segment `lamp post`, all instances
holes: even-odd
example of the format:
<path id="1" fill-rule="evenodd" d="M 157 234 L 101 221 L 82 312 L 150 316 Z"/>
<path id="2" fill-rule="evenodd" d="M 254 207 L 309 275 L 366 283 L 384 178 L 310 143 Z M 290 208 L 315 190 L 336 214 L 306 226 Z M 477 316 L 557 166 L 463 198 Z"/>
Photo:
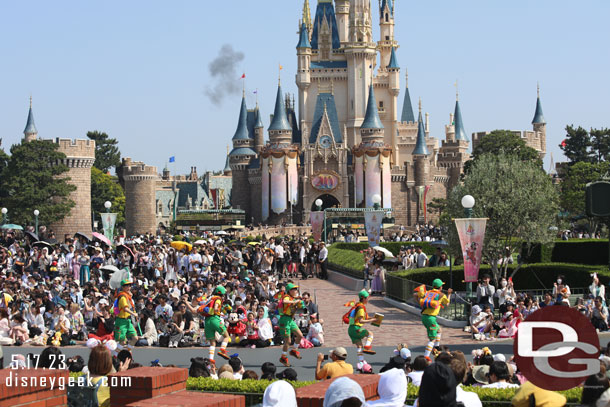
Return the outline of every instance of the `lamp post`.
<path id="1" fill-rule="evenodd" d="M 36 210 L 33 211 L 33 213 L 35 217 L 35 232 L 38 237 L 38 217 L 40 213 L 40 211 L 36 209 Z"/>
<path id="2" fill-rule="evenodd" d="M 380 195 L 379 194 L 375 194 L 371 197 L 372 203 L 373 201 L 374 209 L 376 210 L 380 209 L 380 204 L 382 199 Z"/>
<path id="3" fill-rule="evenodd" d="M 319 197 L 317 200 L 316 198 L 315 204 L 318 210 L 318 211 L 322 211 L 322 208 L 323 202 Z M 326 222 L 325 211 L 324 213 L 324 217 L 323 226 L 324 232 L 323 236 L 323 240 L 326 244 Z"/>
<path id="4" fill-rule="evenodd" d="M 2 217 L 2 224 L 5 224 L 6 222 L 6 220 L 8 209 L 4 207 L 1 209 Z"/>
<path id="5" fill-rule="evenodd" d="M 111 209 L 112 203 L 110 201 L 106 201 L 104 204 L 104 206 L 106 209 L 106 213 L 109 213 L 110 207 Z"/>
<path id="6" fill-rule="evenodd" d="M 470 195 L 466 195 L 462 198 L 461 203 L 464 209 L 464 214 L 466 218 L 472 218 L 473 212 L 473 208 L 475 204 L 475 198 Z M 472 300 L 472 282 L 467 282 L 466 284 L 467 292 L 466 296 L 468 300 Z"/>

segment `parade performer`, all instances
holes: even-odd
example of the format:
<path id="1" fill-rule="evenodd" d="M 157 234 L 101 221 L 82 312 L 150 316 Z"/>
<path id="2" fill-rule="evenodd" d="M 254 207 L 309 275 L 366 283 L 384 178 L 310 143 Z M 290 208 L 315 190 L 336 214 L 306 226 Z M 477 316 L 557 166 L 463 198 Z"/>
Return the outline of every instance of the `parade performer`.
<path id="1" fill-rule="evenodd" d="M 219 285 L 214 290 L 212 295 L 208 301 L 200 306 L 198 310 L 198 313 L 205 317 L 204 331 L 206 339 L 210 344 L 209 351 L 209 358 L 212 363 L 215 363 L 216 332 L 224 337 L 223 338 L 220 349 L 217 354 L 227 360 L 231 358 L 230 357 L 226 350 L 228 344 L 230 340 L 226 327 L 221 319 L 223 299 L 226 294 L 226 290 L 223 286 Z"/>
<path id="2" fill-rule="evenodd" d="M 127 340 L 134 343 L 138 339 L 137 334 L 131 319 L 132 316 L 137 317 L 137 315 L 134 310 L 135 306 L 131 294 L 132 281 L 127 279 L 121 280 L 121 291 L 117 294 L 113 308 L 116 316 L 114 332 L 114 337 L 116 342 L 122 345 L 126 344 Z"/>
<path id="3" fill-rule="evenodd" d="M 287 367 L 291 367 L 288 357 L 288 350 L 291 345 L 290 354 L 296 358 L 302 359 L 297 347 L 303 338 L 303 335 L 294 320 L 295 309 L 303 308 L 303 302 L 299 296 L 298 291 L 298 286 L 290 282 L 286 286 L 286 291 L 279 302 L 278 307 L 281 315 L 279 321 L 280 332 L 284 340 L 280 362 Z M 293 333 L 297 336 L 296 342 L 292 343 L 292 336 Z"/>
<path id="4" fill-rule="evenodd" d="M 364 324 L 376 321 L 376 318 L 369 318 L 366 309 L 366 304 L 368 303 L 369 293 L 365 288 L 359 292 L 359 300 L 356 304 L 354 301 L 344 305 L 353 307 L 343 317 L 344 323 L 349 323 L 348 334 L 352 342 L 357 348 L 359 363 L 364 363 L 364 353 L 374 355 L 376 352 L 372 350 L 373 333 L 363 328 Z"/>
<path id="5" fill-rule="evenodd" d="M 425 284 L 416 288 L 414 296 L 419 303 L 422 309 L 421 314 L 422 323 L 426 328 L 429 341 L 425 349 L 424 356 L 429 360 L 433 349 L 440 346 L 441 335 L 441 331 L 436 318 L 439 313 L 441 308 L 443 308 L 450 303 L 450 299 L 441 291 L 444 282 L 437 278 L 432 282 L 433 290 L 426 290 Z M 447 291 L 450 297 L 452 291 L 451 287 Z"/>

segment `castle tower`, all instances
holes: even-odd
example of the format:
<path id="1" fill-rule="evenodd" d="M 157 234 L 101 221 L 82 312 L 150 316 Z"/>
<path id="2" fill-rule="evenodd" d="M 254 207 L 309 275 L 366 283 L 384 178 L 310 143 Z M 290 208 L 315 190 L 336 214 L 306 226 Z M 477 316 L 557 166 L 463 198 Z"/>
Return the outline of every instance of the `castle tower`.
<path id="1" fill-rule="evenodd" d="M 297 65 L 296 84 L 300 90 L 299 95 L 299 122 L 302 123 L 305 113 L 305 107 L 308 102 L 309 91 L 308 91 L 311 84 L 311 73 L 310 69 L 312 52 L 308 29 L 305 23 L 302 23 L 300 30 L 299 41 L 297 45 L 297 56 L 298 58 Z"/>
<path id="2" fill-rule="evenodd" d="M 133 162 L 130 157 L 122 159 L 122 178 L 124 182 L 125 190 L 125 215 L 127 236 L 132 236 L 137 234 L 156 233 L 157 228 L 156 219 L 156 206 L 155 208 L 156 184 L 158 179 L 157 168 L 152 166 L 148 166 L 141 162 Z"/>
<path id="3" fill-rule="evenodd" d="M 415 170 L 415 187 L 426 186 L 428 181 L 429 165 L 427 143 L 426 136 L 422 114 L 421 101 L 420 99 L 419 105 L 418 128 L 417 139 L 415 148 L 412 153 L 414 158 Z M 419 215 L 423 218 L 423 213 Z"/>
<path id="4" fill-rule="evenodd" d="M 383 67 L 390 65 L 390 61 L 391 55 L 398 46 L 394 39 L 394 7 L 393 0 L 380 0 L 380 19 L 379 23 L 380 31 L 380 41 L 377 43 L 380 51 L 380 66 Z"/>
<path id="5" fill-rule="evenodd" d="M 540 140 L 540 153 L 542 159 L 546 152 L 546 121 L 545 121 L 541 105 L 540 96 L 540 87 L 538 84 L 537 89 L 537 100 L 535 114 L 532 123 L 534 132 L 536 132 Z"/>
<path id="6" fill-rule="evenodd" d="M 25 142 L 30 142 L 37 139 L 38 132 L 37 131 L 34 121 L 33 113 L 32 108 L 32 97 L 30 97 L 30 103 L 28 116 L 26 126 L 24 130 Z"/>
<path id="7" fill-rule="evenodd" d="M 343 45 L 348 41 L 349 37 L 349 22 L 350 4 L 350 0 L 335 0 L 335 6 L 337 23 L 340 43 Z"/>
<path id="8" fill-rule="evenodd" d="M 231 201 L 233 208 L 246 210 L 246 219 L 251 219 L 250 208 L 250 188 L 248 180 L 248 167 L 252 159 L 256 156 L 256 152 L 252 149 L 254 142 L 249 136 L 247 122 L 247 115 L 248 115 L 244 93 L 242 96 L 240 111 L 237 128 L 232 139 L 233 145 L 233 149 L 229 155 L 229 160 L 232 173 L 232 186 Z"/>
<path id="9" fill-rule="evenodd" d="M 402 111 L 401 118 L 401 122 L 406 123 L 414 123 L 415 121 L 409 90 L 408 83 L 408 71 L 405 75 L 406 77 L 405 94 Z"/>
<path id="10" fill-rule="evenodd" d="M 232 174 L 232 170 L 230 166 L 230 161 L 229 148 L 227 145 L 227 155 L 225 163 L 225 166 L 223 170 L 224 175 L 230 175 Z"/>
<path id="11" fill-rule="evenodd" d="M 58 138 L 53 141 L 59 145 L 58 151 L 63 153 L 67 156 L 63 163 L 68 166 L 69 170 L 66 176 L 70 178 L 69 183 L 76 186 L 78 188 L 70 194 L 70 199 L 74 201 L 75 205 L 67 216 L 60 222 L 50 225 L 50 227 L 55 233 L 58 240 L 62 241 L 66 235 L 72 236 L 78 232 L 89 233 L 92 229 L 91 188 L 91 168 L 95 160 L 95 141 L 91 140 L 83 140 L 61 139 Z"/>
<path id="12" fill-rule="evenodd" d="M 469 142 L 464 127 L 459 100 L 459 96 L 456 90 L 456 100 L 454 113 L 450 115 L 450 123 L 445 126 L 446 139 L 442 141 L 442 145 L 439 151 L 438 160 L 439 167 L 447 168 L 449 179 L 448 185 L 449 190 L 458 184 L 463 168 L 465 162 L 470 159 L 468 152 Z"/>
<path id="13" fill-rule="evenodd" d="M 255 110 L 256 121 L 254 125 L 254 151 L 259 154 L 264 145 L 264 127 L 259 107 L 257 103 Z"/>

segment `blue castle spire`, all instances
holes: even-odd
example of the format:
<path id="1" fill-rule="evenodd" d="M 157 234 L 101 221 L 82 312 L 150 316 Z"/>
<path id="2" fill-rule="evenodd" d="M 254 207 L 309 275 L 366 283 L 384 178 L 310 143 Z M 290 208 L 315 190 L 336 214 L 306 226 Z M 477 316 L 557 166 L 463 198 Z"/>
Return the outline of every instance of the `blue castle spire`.
<path id="1" fill-rule="evenodd" d="M 38 134 L 37 129 L 35 125 L 32 108 L 32 99 L 30 96 L 30 104 L 28 116 L 26 126 L 24 130 L 24 135 L 28 136 L 29 135 L 36 135 Z"/>
<path id="2" fill-rule="evenodd" d="M 546 123 L 544 117 L 541 105 L 540 96 L 540 88 L 538 84 L 537 91 L 537 101 L 536 106 L 535 115 L 532 121 L 532 124 L 544 124 Z"/>
<path id="3" fill-rule="evenodd" d="M 421 99 L 419 105 L 418 128 L 417 139 L 415 148 L 412 155 L 427 155 L 429 154 L 426 143 L 425 131 L 424 124 L 422 116 L 421 103 Z"/>
<path id="4" fill-rule="evenodd" d="M 459 100 L 456 99 L 456 103 L 455 108 L 454 115 L 455 137 L 456 141 L 468 141 L 468 139 L 464 128 L 463 123 L 460 106 L 459 104 Z"/>
<path id="5" fill-rule="evenodd" d="M 378 112 L 376 101 L 372 83 L 369 87 L 369 93 L 366 112 L 364 120 L 361 126 L 362 129 L 383 129 L 384 127 L 380 119 Z"/>
<path id="6" fill-rule="evenodd" d="M 232 140 L 248 140 L 247 115 L 247 110 L 245 98 L 245 94 L 242 99 L 239 118 L 238 121 L 238 125 Z"/>
<path id="7" fill-rule="evenodd" d="M 274 130 L 278 131 L 283 130 L 292 130 L 292 129 L 288 121 L 282 94 L 281 85 L 278 84 L 278 88 L 277 93 L 275 106 L 273 119 L 268 129 L 270 131 Z"/>

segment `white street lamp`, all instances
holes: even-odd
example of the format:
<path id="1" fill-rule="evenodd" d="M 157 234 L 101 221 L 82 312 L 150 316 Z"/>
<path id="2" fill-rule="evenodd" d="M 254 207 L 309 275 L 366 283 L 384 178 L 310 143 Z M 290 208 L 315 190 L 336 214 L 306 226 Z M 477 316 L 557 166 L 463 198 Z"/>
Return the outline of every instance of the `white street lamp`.
<path id="1" fill-rule="evenodd" d="M 373 202 L 375 210 L 376 209 L 378 209 L 382 200 L 381 196 L 379 194 L 375 194 L 371 197 L 372 202 Z"/>
<path id="2" fill-rule="evenodd" d="M 107 211 L 109 211 L 112 205 L 113 204 L 109 201 L 107 201 L 104 203 L 104 207 L 105 207 Z"/>
<path id="3" fill-rule="evenodd" d="M 35 232 L 38 237 L 38 217 L 40 213 L 40 211 L 36 209 L 36 210 L 33 211 L 33 213 L 35 217 Z"/>
<path id="4" fill-rule="evenodd" d="M 323 204 L 323 202 L 320 198 L 316 199 L 315 204 L 318 208 L 318 210 L 320 210 Z"/>
<path id="5" fill-rule="evenodd" d="M 473 196 L 469 195 L 465 195 L 462 199 L 461 202 L 462 206 L 466 209 L 471 209 L 474 207 L 475 203 L 475 199 Z"/>
<path id="6" fill-rule="evenodd" d="M 2 208 L 1 211 L 2 214 L 5 215 L 7 214 L 8 210 L 7 208 Z"/>

